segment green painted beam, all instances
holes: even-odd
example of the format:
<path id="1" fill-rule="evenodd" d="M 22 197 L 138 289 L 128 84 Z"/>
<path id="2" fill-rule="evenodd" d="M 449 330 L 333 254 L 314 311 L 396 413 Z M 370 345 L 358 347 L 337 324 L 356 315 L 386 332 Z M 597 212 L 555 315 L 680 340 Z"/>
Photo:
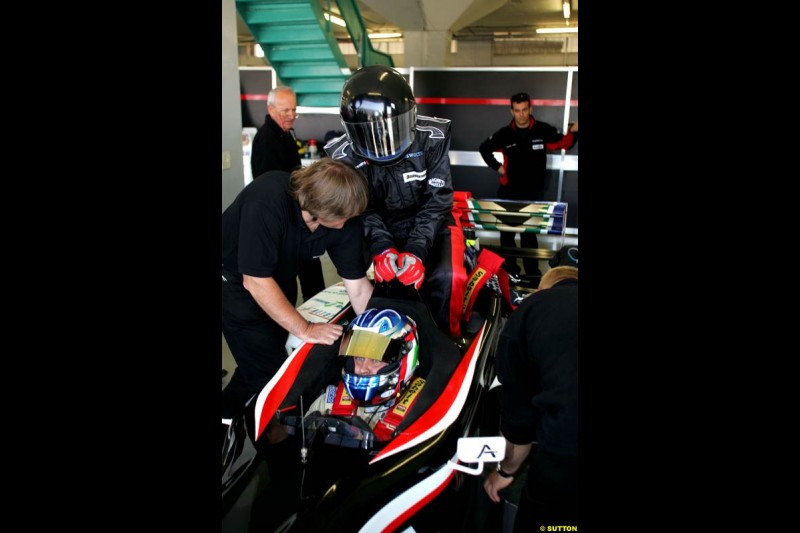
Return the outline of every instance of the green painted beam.
<path id="1" fill-rule="evenodd" d="M 367 27 L 364 23 L 355 0 L 335 0 L 340 12 L 341 16 L 345 21 L 348 32 L 354 45 L 358 52 L 362 66 L 368 66 L 378 64 L 394 67 L 394 63 L 392 57 L 388 54 L 375 50 L 371 42 L 368 37 Z"/>

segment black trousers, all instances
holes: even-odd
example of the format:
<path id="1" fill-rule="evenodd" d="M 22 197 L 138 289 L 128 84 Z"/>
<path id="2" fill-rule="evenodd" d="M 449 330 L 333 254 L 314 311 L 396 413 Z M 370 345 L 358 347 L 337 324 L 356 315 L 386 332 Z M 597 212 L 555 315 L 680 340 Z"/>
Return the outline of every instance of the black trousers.
<path id="1" fill-rule="evenodd" d="M 521 247 L 534 249 L 538 248 L 538 243 L 537 234 L 524 232 L 520 234 Z M 524 258 L 523 263 L 526 275 L 537 276 L 541 276 L 538 260 L 534 259 Z M 511 232 L 500 232 L 500 241 L 502 247 L 506 247 L 515 248 L 515 233 Z M 516 257 L 506 257 L 505 269 L 508 272 L 517 276 L 520 272 Z"/>
<path id="2" fill-rule="evenodd" d="M 320 259 L 316 258 L 306 262 L 301 262 L 298 271 L 298 276 L 300 283 L 303 301 L 308 300 L 326 288 Z"/>
<path id="3" fill-rule="evenodd" d="M 222 331 L 237 366 L 228 385 L 222 392 L 222 418 L 232 418 L 244 411 L 244 406 L 253 395 L 261 391 L 266 384 L 276 373 L 287 357 L 284 347 L 289 333 L 271 319 L 260 307 L 239 281 L 222 281 Z"/>
<path id="4" fill-rule="evenodd" d="M 526 484 L 522 492 L 514 523 L 514 533 L 525 533 L 544 530 L 549 525 L 578 526 L 579 517 L 578 492 L 578 457 L 553 454 L 539 450 L 534 450 L 530 465 Z"/>

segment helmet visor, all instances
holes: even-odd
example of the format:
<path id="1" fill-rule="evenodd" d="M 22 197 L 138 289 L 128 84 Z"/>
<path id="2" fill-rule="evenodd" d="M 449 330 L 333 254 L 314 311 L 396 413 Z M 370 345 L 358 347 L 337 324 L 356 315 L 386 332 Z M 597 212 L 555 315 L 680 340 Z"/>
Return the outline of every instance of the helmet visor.
<path id="1" fill-rule="evenodd" d="M 401 340 L 395 340 L 376 332 L 364 330 L 351 329 L 345 332 L 340 346 L 339 355 L 343 356 L 362 357 L 370 359 L 389 363 L 394 361 L 399 352 L 402 342 Z"/>
<path id="2" fill-rule="evenodd" d="M 400 157 L 407 151 L 414 139 L 414 129 L 416 121 L 416 107 L 402 114 L 391 117 L 377 116 L 361 122 L 349 122 L 342 120 L 344 126 L 355 152 L 366 159 L 380 163 L 392 162 Z"/>

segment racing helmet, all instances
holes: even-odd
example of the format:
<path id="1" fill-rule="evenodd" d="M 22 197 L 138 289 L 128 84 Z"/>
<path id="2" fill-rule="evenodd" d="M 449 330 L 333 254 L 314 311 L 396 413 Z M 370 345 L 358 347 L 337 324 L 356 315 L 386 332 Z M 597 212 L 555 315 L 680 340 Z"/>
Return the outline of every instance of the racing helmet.
<path id="1" fill-rule="evenodd" d="M 342 372 L 343 384 L 348 394 L 358 405 L 375 405 L 384 403 L 399 396 L 405 389 L 419 364 L 418 355 L 418 340 L 416 323 L 409 317 L 391 309 L 380 309 L 372 308 L 357 316 L 348 326 L 340 345 L 339 356 L 344 357 Z M 362 357 L 388 363 L 374 375 L 360 375 L 355 373 L 355 357 Z"/>
<path id="2" fill-rule="evenodd" d="M 397 162 L 408 151 L 415 137 L 416 103 L 412 90 L 402 75 L 392 68 L 381 65 L 374 65 L 359 69 L 344 83 L 340 103 L 341 121 L 354 152 L 360 156 L 376 164 L 385 165 Z"/>

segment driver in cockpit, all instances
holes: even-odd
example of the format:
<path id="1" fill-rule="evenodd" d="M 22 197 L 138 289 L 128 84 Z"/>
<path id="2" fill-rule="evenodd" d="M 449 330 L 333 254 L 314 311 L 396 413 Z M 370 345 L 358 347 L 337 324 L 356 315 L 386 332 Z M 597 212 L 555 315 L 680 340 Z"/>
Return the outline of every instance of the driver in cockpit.
<path id="1" fill-rule="evenodd" d="M 391 309 L 378 309 L 372 308 L 355 317 L 342 337 L 339 354 L 342 359 L 342 380 L 336 385 L 329 385 L 323 393 L 308 409 L 308 415 L 338 416 L 349 420 L 351 424 L 373 432 L 378 441 L 389 440 L 415 400 L 426 380 L 413 375 L 419 364 L 419 349 L 416 323 L 409 317 Z"/>

